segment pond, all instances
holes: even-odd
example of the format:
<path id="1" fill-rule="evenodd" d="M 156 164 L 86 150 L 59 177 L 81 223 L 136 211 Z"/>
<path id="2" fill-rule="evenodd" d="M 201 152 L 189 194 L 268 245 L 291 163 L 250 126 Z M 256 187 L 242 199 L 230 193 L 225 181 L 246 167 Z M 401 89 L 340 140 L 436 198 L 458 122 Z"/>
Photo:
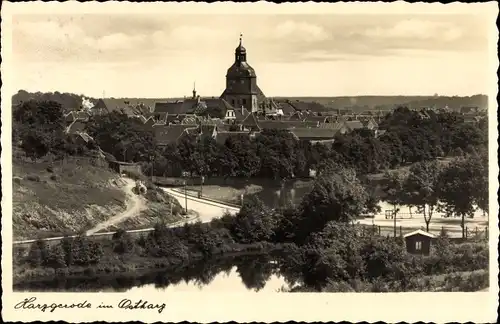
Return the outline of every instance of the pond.
<path id="1" fill-rule="evenodd" d="M 43 280 L 24 282 L 14 286 L 14 291 L 28 291 L 51 292 L 57 291 L 72 292 L 137 292 L 146 293 L 156 291 L 167 292 L 222 292 L 275 293 L 283 289 L 288 289 L 298 283 L 299 274 L 292 274 L 288 269 L 287 274 L 280 271 L 280 261 L 269 255 L 246 256 L 228 257 L 179 266 L 178 268 L 165 271 L 153 270 L 135 273 L 72 277 L 59 277 Z"/>

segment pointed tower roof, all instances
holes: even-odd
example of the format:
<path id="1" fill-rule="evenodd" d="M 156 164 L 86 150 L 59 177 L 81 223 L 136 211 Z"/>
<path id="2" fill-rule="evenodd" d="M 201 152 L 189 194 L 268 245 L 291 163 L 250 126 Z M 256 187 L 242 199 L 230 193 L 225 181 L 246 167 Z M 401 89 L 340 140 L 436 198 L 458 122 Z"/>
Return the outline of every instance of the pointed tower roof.
<path id="1" fill-rule="evenodd" d="M 239 45 L 236 49 L 236 53 L 242 54 L 246 53 L 246 50 L 244 46 L 243 48 L 242 42 L 242 38 L 243 36 L 240 32 Z"/>

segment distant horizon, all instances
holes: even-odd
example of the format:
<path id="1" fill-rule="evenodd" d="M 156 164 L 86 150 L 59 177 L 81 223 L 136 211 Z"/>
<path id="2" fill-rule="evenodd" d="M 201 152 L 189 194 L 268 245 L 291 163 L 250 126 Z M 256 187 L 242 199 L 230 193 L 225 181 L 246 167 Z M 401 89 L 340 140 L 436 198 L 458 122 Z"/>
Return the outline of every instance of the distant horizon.
<path id="1" fill-rule="evenodd" d="M 484 96 L 488 97 L 488 94 L 482 93 L 474 93 L 476 94 L 467 95 L 431 94 L 408 94 L 410 95 L 402 94 L 371 94 L 349 95 L 295 95 L 290 96 L 284 95 L 266 95 L 266 97 L 271 98 L 309 98 L 313 99 L 318 98 L 331 98 L 354 97 L 462 97 Z M 183 99 L 192 98 L 192 94 L 183 96 L 150 96 L 110 96 L 106 95 L 105 97 L 99 96 L 90 96 L 86 94 L 74 92 L 62 91 L 54 90 L 56 91 L 36 91 L 23 89 L 19 89 L 13 96 L 21 91 L 25 91 L 29 93 L 53 93 L 58 92 L 62 94 L 67 93 L 94 99 L 131 99 L 135 98 L 142 99 Z M 196 93 L 202 98 L 219 98 L 221 95 L 203 95 Z"/>

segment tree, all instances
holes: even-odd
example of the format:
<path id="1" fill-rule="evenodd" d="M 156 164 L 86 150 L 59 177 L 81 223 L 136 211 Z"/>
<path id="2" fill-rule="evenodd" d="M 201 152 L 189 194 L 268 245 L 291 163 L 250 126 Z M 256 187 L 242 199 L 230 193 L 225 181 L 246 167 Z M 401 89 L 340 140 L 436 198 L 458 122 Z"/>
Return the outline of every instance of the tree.
<path id="1" fill-rule="evenodd" d="M 50 152 L 56 153 L 59 143 L 64 140 L 65 136 L 64 131 L 62 106 L 58 103 L 53 101 L 40 101 L 30 100 L 21 104 L 13 110 L 13 117 L 16 124 L 16 137 L 20 140 L 22 149 L 26 152 L 27 156 L 34 158 L 39 158 L 44 156 Z"/>
<path id="2" fill-rule="evenodd" d="M 399 212 L 399 206 L 404 204 L 408 201 L 404 191 L 404 185 L 408 176 L 406 172 L 400 171 L 394 171 L 392 172 L 385 172 L 385 184 L 382 189 L 385 195 L 384 200 L 393 205 L 393 218 L 397 217 L 397 213 Z"/>
<path id="3" fill-rule="evenodd" d="M 93 116 L 87 125 L 86 131 L 94 138 L 96 142 L 102 150 L 111 154 L 119 161 L 132 162 L 149 161 L 153 155 L 152 153 L 156 147 L 152 131 L 145 129 L 141 121 L 136 118 L 130 118 L 124 113 L 113 112 L 108 114 L 100 116 Z"/>
<path id="4" fill-rule="evenodd" d="M 28 253 L 27 260 L 30 265 L 34 267 L 37 267 L 46 264 L 48 257 L 49 253 L 47 245 L 45 241 L 41 240 L 38 240 L 32 244 Z"/>
<path id="5" fill-rule="evenodd" d="M 53 245 L 49 250 L 46 265 L 56 269 L 66 267 L 66 259 L 65 252 L 61 244 L 56 244 L 58 245 Z"/>
<path id="6" fill-rule="evenodd" d="M 312 190 L 303 199 L 299 208 L 301 216 L 297 225 L 298 237 L 304 238 L 311 233 L 321 231 L 328 222 L 333 221 L 348 223 L 353 219 L 360 215 L 366 209 L 366 205 L 368 201 L 368 195 L 363 186 L 357 177 L 354 170 L 343 168 L 334 173 L 320 175 L 314 182 Z"/>
<path id="7" fill-rule="evenodd" d="M 429 227 L 434 211 L 438 204 L 438 187 L 441 167 L 437 160 L 427 162 L 418 162 L 411 166 L 403 188 L 408 204 L 417 206 L 419 212 L 423 213 L 427 231 L 429 231 Z"/>
<path id="8" fill-rule="evenodd" d="M 477 189 L 475 192 L 475 197 L 477 206 L 485 213 L 489 213 L 488 209 L 489 207 L 489 168 L 488 151 L 479 153 L 477 157 L 470 157 L 479 159 L 480 163 L 477 167 L 476 171 L 478 175 L 475 180 L 476 180 Z"/>
<path id="9" fill-rule="evenodd" d="M 130 252 L 134 249 L 134 242 L 130 234 L 122 229 L 120 229 L 115 233 L 114 233 L 112 237 L 113 245 L 113 250 L 115 253 L 122 254 Z"/>
<path id="10" fill-rule="evenodd" d="M 232 225 L 231 232 L 237 241 L 243 243 L 251 243 L 265 241 L 270 241 L 274 234 L 274 231 L 277 225 L 277 220 L 274 214 L 265 206 L 261 200 L 254 196 L 251 196 L 245 200 L 242 207 L 236 216 Z"/>

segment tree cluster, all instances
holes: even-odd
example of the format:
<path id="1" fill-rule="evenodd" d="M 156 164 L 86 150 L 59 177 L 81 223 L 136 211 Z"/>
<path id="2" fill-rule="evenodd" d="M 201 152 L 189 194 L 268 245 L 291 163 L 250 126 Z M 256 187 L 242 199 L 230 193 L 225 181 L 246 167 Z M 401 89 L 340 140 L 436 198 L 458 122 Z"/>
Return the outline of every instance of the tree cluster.
<path id="1" fill-rule="evenodd" d="M 486 151 L 481 153 L 458 158 L 444 166 L 435 160 L 415 163 L 411 166 L 408 172 L 402 171 L 389 172 L 386 176 L 385 193 L 385 200 L 394 205 L 395 217 L 397 217 L 398 206 L 404 205 L 416 207 L 419 213 L 423 214 L 428 232 L 433 213 L 437 211 L 443 211 L 449 216 L 457 216 L 462 218 L 461 226 L 465 238 L 465 217 L 473 217 L 474 211 L 479 208 L 487 214 L 489 197 L 488 186 L 488 159 Z"/>
<path id="2" fill-rule="evenodd" d="M 59 103 L 52 101 L 39 101 L 29 100 L 17 106 L 13 109 L 13 138 L 14 146 L 19 146 L 29 158 L 37 159 L 50 154 L 57 158 L 61 158 L 67 155 L 83 155 L 91 150 L 96 148 L 93 142 L 86 143 L 82 140 L 79 140 L 78 135 L 70 135 L 65 133 L 65 126 L 63 114 L 63 109 Z"/>
<path id="3" fill-rule="evenodd" d="M 26 258 L 27 263 L 34 267 L 41 266 L 54 268 L 54 269 L 72 266 L 84 266 L 95 265 L 99 263 L 101 258 L 105 254 L 102 245 L 96 241 L 83 236 L 79 236 L 75 238 L 66 237 L 58 243 L 50 246 L 45 241 L 39 240 L 32 244 Z"/>

